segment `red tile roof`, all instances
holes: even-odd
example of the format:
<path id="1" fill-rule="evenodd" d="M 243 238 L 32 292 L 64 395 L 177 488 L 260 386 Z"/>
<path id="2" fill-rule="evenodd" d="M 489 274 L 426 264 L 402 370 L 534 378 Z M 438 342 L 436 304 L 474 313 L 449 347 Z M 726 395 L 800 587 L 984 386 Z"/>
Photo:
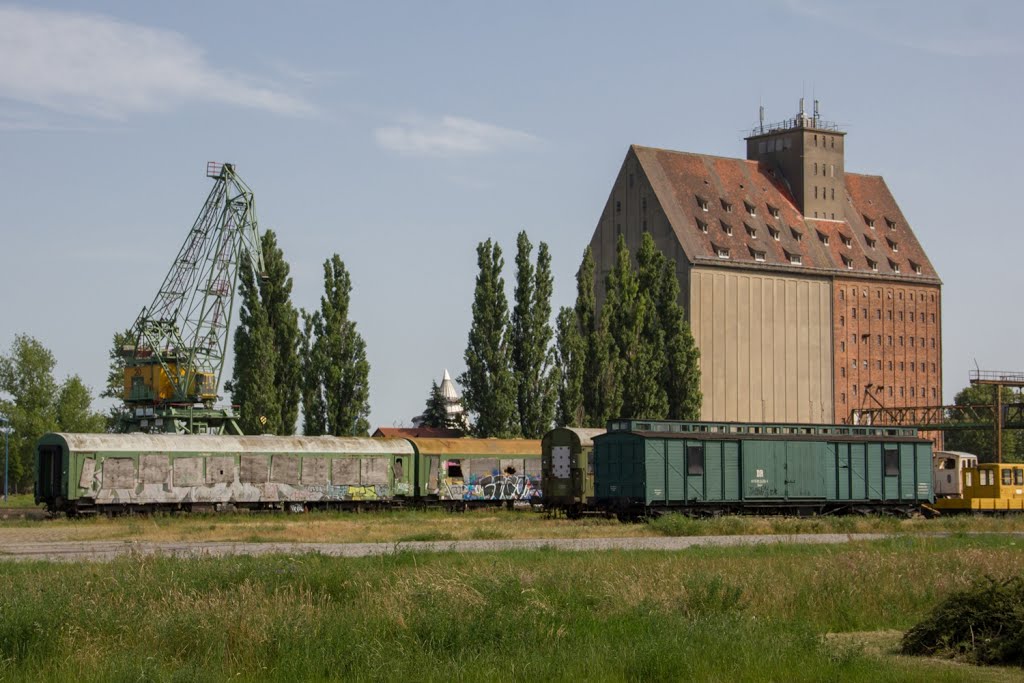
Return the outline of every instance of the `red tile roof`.
<path id="1" fill-rule="evenodd" d="M 399 427 L 378 427 L 376 431 L 371 435 L 374 437 L 400 437 L 423 438 L 458 438 L 464 436 L 462 432 L 458 430 L 444 428 L 426 427 L 413 427 L 409 428 Z"/>
<path id="2" fill-rule="evenodd" d="M 757 268 L 807 273 L 861 275 L 937 283 L 939 278 L 881 176 L 845 173 L 846 195 L 844 220 L 810 219 L 801 214 L 785 182 L 754 161 L 636 146 L 630 147 L 643 169 L 688 259 L 695 264 L 729 262 Z M 729 259 L 719 258 L 717 249 L 729 249 Z M 764 252 L 764 261 L 756 261 L 755 252 Z M 702 231 L 699 223 L 707 224 L 707 235 Z M 798 256 L 800 265 L 791 263 Z M 899 274 L 891 266 L 899 265 Z"/>

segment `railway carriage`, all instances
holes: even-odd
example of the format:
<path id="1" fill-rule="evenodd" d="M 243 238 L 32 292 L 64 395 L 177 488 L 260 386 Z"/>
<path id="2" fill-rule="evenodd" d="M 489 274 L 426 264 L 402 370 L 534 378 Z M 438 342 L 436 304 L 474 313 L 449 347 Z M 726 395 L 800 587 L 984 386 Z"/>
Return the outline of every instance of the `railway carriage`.
<path id="1" fill-rule="evenodd" d="M 818 513 L 888 511 L 908 513 L 933 500 L 931 444 L 911 428 L 866 427 L 843 425 L 787 425 L 618 420 L 610 422 L 607 434 L 595 438 L 595 498 L 598 506 L 628 517 L 673 510 L 694 514 L 729 512 L 775 512 Z"/>
<path id="2" fill-rule="evenodd" d="M 575 517 L 594 506 L 594 438 L 605 433 L 606 429 L 562 427 L 548 432 L 542 440 L 542 484 L 545 508 L 564 510 L 568 516 Z"/>
<path id="3" fill-rule="evenodd" d="M 334 437 L 226 436 L 151 434 L 80 434 L 54 433 L 43 436 L 37 448 L 36 501 L 45 502 L 49 509 L 78 513 L 150 509 L 183 510 L 211 510 L 235 507 L 258 509 L 395 505 L 414 500 L 415 452 L 408 440 Z"/>
<path id="4" fill-rule="evenodd" d="M 541 441 L 521 439 L 429 438 L 410 438 L 409 442 L 415 450 L 418 470 L 416 476 L 417 495 L 426 504 L 437 502 L 456 507 L 500 503 L 514 504 L 519 503 L 539 504 L 542 498 L 541 479 Z"/>

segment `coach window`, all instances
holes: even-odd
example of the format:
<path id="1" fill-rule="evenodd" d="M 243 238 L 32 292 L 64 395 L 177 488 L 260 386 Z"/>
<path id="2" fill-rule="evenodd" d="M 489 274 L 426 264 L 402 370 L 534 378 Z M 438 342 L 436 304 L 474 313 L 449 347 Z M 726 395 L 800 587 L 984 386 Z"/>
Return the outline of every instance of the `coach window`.
<path id="1" fill-rule="evenodd" d="M 463 478 L 463 472 L 461 466 L 461 461 L 457 460 L 451 460 L 446 463 L 448 478 Z"/>
<path id="2" fill-rule="evenodd" d="M 884 452 L 884 464 L 885 476 L 899 476 L 899 453 L 897 448 L 893 447 L 885 447 Z"/>
<path id="3" fill-rule="evenodd" d="M 1001 480 L 1003 485 L 1011 485 L 1011 470 L 1008 468 L 1002 470 Z"/>
<path id="4" fill-rule="evenodd" d="M 1013 472 L 1014 476 L 1014 484 L 1019 486 L 1024 484 L 1024 469 L 1020 468 L 1014 468 Z"/>
<path id="5" fill-rule="evenodd" d="M 704 445 L 694 445 L 687 448 L 687 475 L 702 476 L 704 473 Z"/>
<path id="6" fill-rule="evenodd" d="M 404 477 L 404 466 L 402 458 L 396 458 L 393 467 L 393 473 L 395 478 L 400 479 Z"/>

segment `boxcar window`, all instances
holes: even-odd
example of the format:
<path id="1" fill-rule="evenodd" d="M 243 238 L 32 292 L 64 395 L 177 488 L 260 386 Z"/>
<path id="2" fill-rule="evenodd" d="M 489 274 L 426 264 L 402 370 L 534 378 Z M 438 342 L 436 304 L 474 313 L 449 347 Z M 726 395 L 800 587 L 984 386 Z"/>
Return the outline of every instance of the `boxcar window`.
<path id="1" fill-rule="evenodd" d="M 393 473 L 395 478 L 398 479 L 404 478 L 404 473 L 403 458 L 396 458 L 393 467 Z"/>
<path id="2" fill-rule="evenodd" d="M 965 472 L 965 485 L 970 488 L 973 484 L 972 483 L 972 474 L 970 471 L 966 471 L 968 472 Z"/>
<path id="3" fill-rule="evenodd" d="M 1014 468 L 1013 472 L 1014 474 L 1014 485 L 1024 485 L 1024 469 L 1018 468 Z"/>
<path id="4" fill-rule="evenodd" d="M 696 445 L 687 447 L 687 475 L 703 476 L 704 472 L 704 467 L 705 463 L 704 456 L 704 445 Z"/>
<path id="5" fill-rule="evenodd" d="M 447 461 L 447 478 L 463 478 L 463 474 L 460 461 L 454 460 L 456 461 Z"/>
<path id="6" fill-rule="evenodd" d="M 897 448 L 893 447 L 885 447 L 884 452 L 884 464 L 885 476 L 899 476 L 899 453 Z"/>
<path id="7" fill-rule="evenodd" d="M 1011 485 L 1011 469 L 1003 469 L 1001 478 L 1003 485 Z"/>

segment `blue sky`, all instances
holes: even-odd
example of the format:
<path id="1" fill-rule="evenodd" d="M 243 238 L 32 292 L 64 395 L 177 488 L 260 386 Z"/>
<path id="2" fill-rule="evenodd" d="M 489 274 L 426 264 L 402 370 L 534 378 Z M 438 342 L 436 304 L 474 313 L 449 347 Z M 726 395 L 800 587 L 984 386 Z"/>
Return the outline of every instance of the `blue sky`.
<path id="1" fill-rule="evenodd" d="M 421 411 L 432 379 L 462 372 L 478 241 L 494 237 L 505 248 L 510 295 L 515 234 L 522 229 L 552 248 L 556 306 L 572 303 L 573 276 L 630 143 L 735 157 L 744 155 L 742 138 L 764 103 L 769 121 L 794 115 L 800 95 L 821 100 L 822 116 L 845 127 L 848 171 L 883 175 L 944 281 L 944 399 L 966 384 L 969 367 L 1024 370 L 1018 349 L 1024 324 L 1015 307 L 1024 237 L 1018 223 L 1024 144 L 1021 132 L 1024 5 L 1007 2 L 851 2 L 783 0 L 703 3 L 660 2 L 370 3 L 124 2 L 0 4 L 0 349 L 21 332 L 36 336 L 57 355 L 59 377 L 78 372 L 97 392 L 104 382 L 110 338 L 148 305 L 209 191 L 206 161 L 231 161 L 255 193 L 261 227 L 274 229 L 293 269 L 296 305 L 314 309 L 322 287 L 322 261 L 337 251 L 353 274 L 353 316 L 369 346 L 372 425 L 406 424 Z"/>

